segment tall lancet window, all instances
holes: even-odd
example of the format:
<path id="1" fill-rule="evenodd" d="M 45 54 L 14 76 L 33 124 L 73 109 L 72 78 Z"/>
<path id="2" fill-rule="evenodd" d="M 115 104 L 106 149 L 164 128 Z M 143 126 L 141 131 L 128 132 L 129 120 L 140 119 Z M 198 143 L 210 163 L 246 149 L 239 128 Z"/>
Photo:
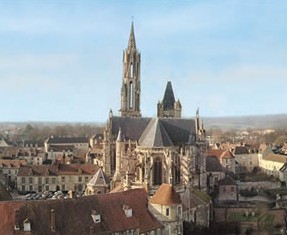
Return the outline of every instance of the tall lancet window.
<path id="1" fill-rule="evenodd" d="M 133 105 L 133 84 L 134 83 L 130 82 L 130 87 L 129 92 L 130 90 L 129 99 L 129 108 L 132 109 Z"/>
<path id="2" fill-rule="evenodd" d="M 132 62 L 130 68 L 130 77 L 133 78 L 134 71 L 132 70 L 134 70 L 134 66 Z"/>
<path id="3" fill-rule="evenodd" d="M 162 163 L 161 159 L 156 159 L 154 160 L 153 173 L 153 184 L 156 185 L 161 185 L 162 183 Z"/>

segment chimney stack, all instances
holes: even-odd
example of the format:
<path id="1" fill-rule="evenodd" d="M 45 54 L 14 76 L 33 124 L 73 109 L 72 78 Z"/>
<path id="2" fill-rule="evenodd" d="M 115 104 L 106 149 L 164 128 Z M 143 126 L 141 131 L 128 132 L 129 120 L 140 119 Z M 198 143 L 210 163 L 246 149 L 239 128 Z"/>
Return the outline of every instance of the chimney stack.
<path id="1" fill-rule="evenodd" d="M 20 230 L 20 212 L 17 208 L 17 210 L 15 210 L 15 221 L 14 230 L 16 231 Z"/>
<path id="2" fill-rule="evenodd" d="M 55 216 L 55 210 L 53 209 L 51 209 L 51 231 L 54 232 L 56 231 Z"/>

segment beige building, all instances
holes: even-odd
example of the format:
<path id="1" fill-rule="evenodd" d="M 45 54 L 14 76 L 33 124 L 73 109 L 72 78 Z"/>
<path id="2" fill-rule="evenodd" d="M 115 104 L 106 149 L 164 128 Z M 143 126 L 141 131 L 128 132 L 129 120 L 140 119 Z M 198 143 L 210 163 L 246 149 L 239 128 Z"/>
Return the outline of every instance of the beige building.
<path id="1" fill-rule="evenodd" d="M 87 151 L 89 148 L 89 142 L 88 138 L 84 137 L 58 137 L 50 136 L 44 143 L 45 151 L 46 153 L 49 152 L 49 148 L 53 147 L 54 146 L 61 146 L 65 148 L 69 146 L 72 146 L 76 148 L 77 149 L 81 149 Z"/>
<path id="2" fill-rule="evenodd" d="M 259 163 L 259 167 L 268 175 L 278 179 L 283 182 L 284 180 L 285 182 L 284 173 L 279 170 L 283 167 L 287 160 L 287 156 L 285 155 L 279 154 L 275 154 L 270 147 L 266 147 L 266 148 L 258 153 Z"/>
<path id="3" fill-rule="evenodd" d="M 234 202 L 238 201 L 238 187 L 236 183 L 230 176 L 226 176 L 226 177 L 218 182 L 219 187 L 218 200 L 218 201 L 223 202 L 223 201 Z"/>
<path id="4" fill-rule="evenodd" d="M 62 164 L 54 164 L 52 165 L 43 165 L 21 166 L 19 169 L 17 177 L 17 187 L 18 191 L 24 193 L 33 191 L 37 192 L 52 191 L 56 191 L 60 190 L 62 191 L 75 190 L 83 193 L 86 184 L 90 181 L 94 174 L 99 170 L 98 166 L 94 165 L 68 164 L 70 165 Z"/>
<path id="5" fill-rule="evenodd" d="M 233 151 L 237 164 L 236 169 L 237 167 L 236 173 L 247 172 L 245 171 L 252 172 L 254 168 L 259 166 L 259 162 L 258 155 L 257 153 L 249 153 L 248 149 L 244 146 L 236 146 Z"/>
<path id="6" fill-rule="evenodd" d="M 183 208 L 179 193 L 175 192 L 174 188 L 168 184 L 162 184 L 156 192 L 149 201 L 149 209 L 155 216 L 164 226 L 164 234 L 166 235 L 183 234 Z"/>
<path id="7" fill-rule="evenodd" d="M 3 176 L 4 181 L 4 185 L 8 188 L 9 187 L 13 188 L 16 187 L 17 181 L 17 175 L 20 167 L 27 164 L 25 160 L 12 160 L 0 159 L 0 172 Z"/>

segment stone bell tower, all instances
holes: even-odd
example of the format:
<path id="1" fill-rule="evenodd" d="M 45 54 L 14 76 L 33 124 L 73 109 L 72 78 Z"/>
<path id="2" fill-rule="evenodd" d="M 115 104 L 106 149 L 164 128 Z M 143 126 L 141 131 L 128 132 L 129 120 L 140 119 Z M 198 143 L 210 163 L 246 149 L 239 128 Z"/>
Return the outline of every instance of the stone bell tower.
<path id="1" fill-rule="evenodd" d="M 140 106 L 140 60 L 141 60 L 139 51 L 137 50 L 134 32 L 134 26 L 132 22 L 128 46 L 123 53 L 123 80 L 121 92 L 121 107 L 120 111 L 122 117 L 141 117 Z"/>

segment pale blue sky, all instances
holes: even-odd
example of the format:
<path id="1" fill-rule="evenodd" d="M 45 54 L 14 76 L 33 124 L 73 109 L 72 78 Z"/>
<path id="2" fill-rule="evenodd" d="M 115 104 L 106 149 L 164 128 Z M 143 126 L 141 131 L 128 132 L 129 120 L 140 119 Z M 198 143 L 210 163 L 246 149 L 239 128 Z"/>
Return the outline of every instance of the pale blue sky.
<path id="1" fill-rule="evenodd" d="M 63 0 L 31 1 L 19 0 L 11 1 L 0 0 L 0 121 L 98 121 L 103 122 L 107 120 L 110 107 L 117 114 L 120 107 L 120 92 L 122 77 L 122 51 L 127 46 L 132 16 L 134 16 L 135 32 L 138 48 L 142 53 L 141 76 L 142 93 L 141 98 L 142 116 L 156 116 L 156 104 L 162 99 L 167 80 L 172 82 L 175 95 L 182 103 L 184 117 L 193 117 L 199 105 L 202 116 L 230 116 L 287 113 L 287 4 L 286 0 L 268 1 L 259 0 L 219 1 L 105 1 L 83 0 L 79 1 Z"/>

